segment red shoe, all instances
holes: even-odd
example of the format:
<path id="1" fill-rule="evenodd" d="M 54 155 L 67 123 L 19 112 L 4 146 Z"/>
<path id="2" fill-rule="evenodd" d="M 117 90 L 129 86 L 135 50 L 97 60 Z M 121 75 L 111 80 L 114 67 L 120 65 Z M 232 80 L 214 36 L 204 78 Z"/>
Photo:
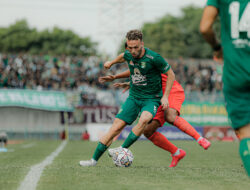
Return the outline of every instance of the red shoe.
<path id="1" fill-rule="evenodd" d="M 171 157 L 172 155 L 172 161 L 170 165 L 168 166 L 171 167 L 176 167 L 179 161 L 185 157 L 186 153 L 184 150 L 180 149 L 180 154 L 175 156 L 174 157 L 172 153 Z"/>
<path id="2" fill-rule="evenodd" d="M 207 139 L 203 138 L 197 142 L 200 144 L 198 145 L 202 146 L 206 151 L 211 145 L 211 144 Z"/>

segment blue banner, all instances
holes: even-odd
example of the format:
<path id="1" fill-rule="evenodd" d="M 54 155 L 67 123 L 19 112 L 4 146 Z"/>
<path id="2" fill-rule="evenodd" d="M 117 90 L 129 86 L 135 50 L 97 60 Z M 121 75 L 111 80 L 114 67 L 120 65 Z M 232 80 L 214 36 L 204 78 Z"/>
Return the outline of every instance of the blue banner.
<path id="1" fill-rule="evenodd" d="M 161 133 L 170 140 L 193 140 L 193 138 L 188 135 L 177 128 L 178 127 L 172 126 L 164 126 L 160 128 L 157 131 Z M 119 136 L 118 139 L 123 140 L 128 136 L 132 129 L 132 126 L 127 126 L 127 127 L 123 129 L 123 130 Z M 194 127 L 199 134 L 202 135 L 203 135 L 203 127 Z M 142 135 L 139 140 L 144 140 L 147 138 L 143 135 Z"/>

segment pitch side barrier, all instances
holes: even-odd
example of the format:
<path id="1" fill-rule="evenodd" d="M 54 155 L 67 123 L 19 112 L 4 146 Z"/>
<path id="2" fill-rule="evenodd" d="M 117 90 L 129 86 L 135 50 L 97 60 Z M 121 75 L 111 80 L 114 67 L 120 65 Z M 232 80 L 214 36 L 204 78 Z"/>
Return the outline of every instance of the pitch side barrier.
<path id="1" fill-rule="evenodd" d="M 64 125 L 61 121 L 61 112 L 72 112 L 73 108 L 68 104 L 65 93 L 61 92 L 53 91 L 43 91 L 29 90 L 7 89 L 0 89 L 0 121 L 1 119 L 0 131 L 6 131 L 10 139 L 24 139 L 28 138 L 41 139 L 51 138 L 53 139 L 58 138 L 60 132 L 64 129 Z"/>
<path id="2" fill-rule="evenodd" d="M 223 103 L 213 103 L 207 102 L 199 103 L 189 102 L 182 105 L 181 116 L 192 124 L 198 132 L 204 136 L 206 136 L 210 139 L 217 140 L 230 139 L 236 140 L 235 136 L 230 129 L 230 124 L 228 120 L 227 114 Z M 90 140 L 98 141 L 101 136 L 106 133 L 113 121 L 119 109 L 118 107 L 112 106 L 82 106 L 76 108 L 75 111 L 82 114 L 78 114 L 79 119 L 77 120 L 81 123 L 85 125 L 90 134 Z M 175 127 L 167 123 L 164 124 L 166 125 L 158 130 L 168 138 L 172 140 L 191 140 L 192 138 L 188 136 Z M 135 121 L 132 126 L 128 126 L 123 130 L 118 139 L 125 139 L 137 121 Z M 146 138 L 143 136 L 140 139 L 142 140 Z"/>

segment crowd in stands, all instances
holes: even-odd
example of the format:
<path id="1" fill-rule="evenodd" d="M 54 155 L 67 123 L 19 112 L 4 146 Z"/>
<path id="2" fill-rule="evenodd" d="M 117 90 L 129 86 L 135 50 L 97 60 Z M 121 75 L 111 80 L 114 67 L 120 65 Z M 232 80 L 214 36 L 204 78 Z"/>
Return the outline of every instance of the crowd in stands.
<path id="1" fill-rule="evenodd" d="M 186 92 L 194 91 L 203 92 L 220 92 L 222 89 L 222 65 L 215 62 L 211 60 L 207 60 L 187 59 L 178 59 L 176 60 L 168 60 L 168 62 L 171 66 L 176 75 L 176 79 L 184 88 Z"/>
<path id="2" fill-rule="evenodd" d="M 109 74 L 119 73 L 127 69 L 127 64 L 118 64 L 108 71 L 103 68 L 103 62 L 106 61 L 95 56 L 85 57 L 70 57 L 66 56 L 54 57 L 46 55 L 36 55 L 38 56 L 22 54 L 13 55 L 7 54 L 0 54 L 0 88 L 15 88 L 26 89 L 49 90 L 74 90 L 82 92 L 82 99 L 86 95 L 86 91 L 89 94 L 94 94 L 95 89 L 105 89 L 112 88 L 112 84 L 103 84 L 98 83 L 98 77 Z M 206 92 L 219 92 L 222 88 L 221 75 L 222 66 L 210 60 L 180 59 L 173 60 L 167 60 L 176 74 L 176 79 L 185 89 L 186 93 L 191 91 Z"/>

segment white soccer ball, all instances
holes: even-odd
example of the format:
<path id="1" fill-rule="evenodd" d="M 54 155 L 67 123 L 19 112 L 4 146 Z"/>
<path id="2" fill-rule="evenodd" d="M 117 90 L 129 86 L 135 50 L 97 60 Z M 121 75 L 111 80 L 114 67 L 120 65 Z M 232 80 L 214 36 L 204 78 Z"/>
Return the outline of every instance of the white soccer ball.
<path id="1" fill-rule="evenodd" d="M 121 148 L 117 153 L 116 151 L 116 155 L 114 159 L 113 160 L 115 165 L 119 167 L 127 167 L 131 166 L 131 165 L 133 161 L 134 157 L 132 153 L 129 149 L 125 148 Z"/>

